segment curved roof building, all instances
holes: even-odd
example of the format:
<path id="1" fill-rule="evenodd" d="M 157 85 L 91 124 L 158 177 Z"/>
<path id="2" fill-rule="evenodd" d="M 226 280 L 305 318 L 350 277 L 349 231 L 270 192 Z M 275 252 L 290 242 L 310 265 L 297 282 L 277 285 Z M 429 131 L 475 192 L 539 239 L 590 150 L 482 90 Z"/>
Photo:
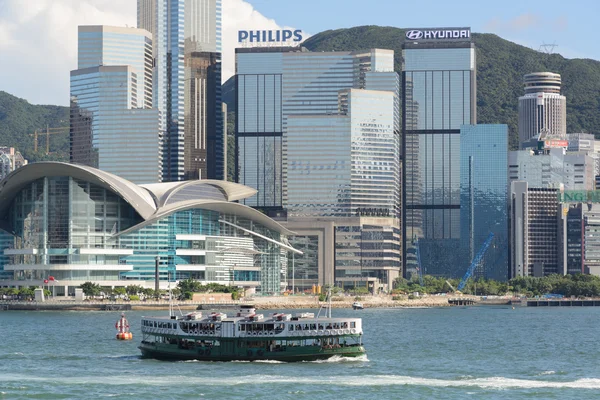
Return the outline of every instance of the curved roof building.
<path id="1" fill-rule="evenodd" d="M 69 295 L 82 283 L 88 281 L 111 287 L 138 284 L 154 287 L 155 262 L 158 257 L 160 278 L 165 282 L 191 278 L 208 282 L 217 282 L 253 287 L 265 293 L 279 293 L 282 284 L 281 273 L 287 262 L 287 251 L 299 252 L 287 244 L 286 236 L 293 233 L 258 211 L 234 202 L 254 195 L 257 191 L 243 185 L 224 181 L 204 180 L 138 185 L 112 174 L 88 166 L 55 162 L 32 163 L 15 171 L 0 182 L 0 228 L 4 231 L 0 236 L 0 286 L 36 286 L 52 275 L 59 283 L 57 294 Z"/>

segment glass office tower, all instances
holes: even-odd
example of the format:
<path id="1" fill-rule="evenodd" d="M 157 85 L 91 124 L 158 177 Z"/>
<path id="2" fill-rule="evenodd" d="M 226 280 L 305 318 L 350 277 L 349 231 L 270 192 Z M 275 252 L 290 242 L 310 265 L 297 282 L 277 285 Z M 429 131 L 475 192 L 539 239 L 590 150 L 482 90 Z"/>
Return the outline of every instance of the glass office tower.
<path id="1" fill-rule="evenodd" d="M 334 115 L 340 113 L 339 92 L 346 89 L 362 89 L 385 90 L 398 93 L 399 79 L 393 71 L 394 52 L 390 50 L 375 49 L 355 52 L 310 52 L 300 47 L 274 47 L 270 48 L 236 48 L 237 105 L 236 110 L 236 143 L 237 147 L 236 168 L 237 181 L 257 189 L 257 195 L 246 200 L 246 205 L 269 210 L 281 209 L 287 198 L 287 181 L 285 177 L 288 163 L 286 136 L 287 118 L 294 115 Z M 399 113 L 395 112 L 396 124 L 399 128 Z"/>
<path id="2" fill-rule="evenodd" d="M 402 75 L 403 99 L 403 141 L 402 145 L 403 165 L 403 252 L 404 274 L 416 273 L 417 265 L 415 246 L 419 242 L 422 268 L 432 275 L 448 276 L 455 265 L 463 263 L 462 259 L 453 259 L 460 239 L 460 125 L 476 123 L 476 83 L 475 50 L 470 37 L 433 39 L 407 39 L 403 46 L 403 71 Z"/>
<path id="3" fill-rule="evenodd" d="M 78 26 L 78 69 L 100 66 L 123 65 L 129 65 L 134 68 L 138 79 L 137 85 L 138 89 L 136 108 L 152 108 L 152 35 L 146 30 L 142 29 L 108 26 Z"/>
<path id="4" fill-rule="evenodd" d="M 486 252 L 482 262 L 475 271 L 476 277 L 506 281 L 508 273 L 508 244 L 509 240 L 508 229 L 508 125 L 483 125 L 462 125 L 460 131 L 460 205 L 461 249 L 463 253 L 463 262 L 458 264 L 455 276 L 462 276 L 490 233 L 494 234 L 493 242 Z"/>
<path id="5" fill-rule="evenodd" d="M 137 86 L 138 78 L 134 68 L 130 66 L 98 66 L 71 71 L 70 80 L 71 101 L 70 106 L 70 161 L 98 168 L 139 184 L 160 182 L 162 166 L 162 138 L 159 132 L 159 112 L 155 109 L 136 108 L 138 96 Z"/>
<path id="6" fill-rule="evenodd" d="M 221 0 L 138 0 L 138 27 L 152 32 L 154 39 L 154 104 L 165 117 L 160 123 L 166 129 L 163 177 L 165 181 L 176 181 L 186 179 L 224 179 L 224 132 L 221 102 Z"/>
<path id="7" fill-rule="evenodd" d="M 137 183 L 161 182 L 162 164 L 162 133 L 159 129 L 159 111 L 152 108 L 152 35 L 147 31 L 142 29 L 105 26 L 78 26 L 78 70 L 71 71 L 70 124 L 70 161 L 102 169 Z"/>
<path id="8" fill-rule="evenodd" d="M 399 138 L 394 129 L 394 108 L 396 96 L 392 92 L 351 89 L 340 92 L 341 115 L 289 115 L 285 135 L 287 146 L 287 196 L 285 205 L 289 216 L 298 217 L 348 217 L 368 212 L 373 215 L 396 217 L 399 213 L 400 191 L 398 183 L 400 178 L 399 153 Z"/>

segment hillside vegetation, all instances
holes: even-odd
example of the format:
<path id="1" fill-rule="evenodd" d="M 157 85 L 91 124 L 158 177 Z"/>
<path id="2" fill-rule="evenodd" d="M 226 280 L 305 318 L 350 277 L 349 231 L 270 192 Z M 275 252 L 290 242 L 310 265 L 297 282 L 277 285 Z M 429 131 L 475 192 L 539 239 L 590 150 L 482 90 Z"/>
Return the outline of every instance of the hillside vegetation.
<path id="1" fill-rule="evenodd" d="M 69 127 L 69 108 L 65 107 L 49 105 L 33 105 L 23 100 L 0 90 L 0 146 L 16 147 L 30 162 L 47 160 L 68 161 L 69 157 L 69 138 L 68 131 L 50 136 L 50 154 L 45 156 L 46 142 L 46 134 L 40 134 L 38 138 L 38 152 L 34 153 L 34 139 L 33 134 L 35 130 L 41 131 L 47 127 Z"/>

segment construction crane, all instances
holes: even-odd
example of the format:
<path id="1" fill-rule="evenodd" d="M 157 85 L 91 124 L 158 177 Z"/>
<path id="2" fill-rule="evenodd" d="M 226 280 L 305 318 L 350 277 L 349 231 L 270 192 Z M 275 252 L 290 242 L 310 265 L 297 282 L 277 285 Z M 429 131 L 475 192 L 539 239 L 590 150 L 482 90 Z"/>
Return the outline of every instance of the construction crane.
<path id="1" fill-rule="evenodd" d="M 69 127 L 57 127 L 51 128 L 47 125 L 46 129 L 35 130 L 33 134 L 34 138 L 34 152 L 38 152 L 38 136 L 46 134 L 46 154 L 49 154 L 50 140 L 50 135 L 56 134 L 69 133 Z"/>
<path id="2" fill-rule="evenodd" d="M 421 262 L 420 251 L 419 243 L 418 238 L 415 241 L 416 254 L 417 262 L 417 268 L 419 279 L 420 285 L 424 287 L 423 278 L 423 274 Z"/>
<path id="3" fill-rule="evenodd" d="M 490 245 L 492 241 L 494 236 L 493 232 L 490 233 L 486 240 L 472 261 L 464 276 L 460 282 L 457 288 L 457 292 L 461 292 L 464 288 L 468 280 L 472 275 L 474 271 L 477 266 L 481 261 L 485 253 Z"/>
<path id="4" fill-rule="evenodd" d="M 451 288 L 452 292 L 456 292 L 456 290 L 453 286 L 449 281 L 450 280 L 447 280 L 445 281 L 447 285 Z"/>

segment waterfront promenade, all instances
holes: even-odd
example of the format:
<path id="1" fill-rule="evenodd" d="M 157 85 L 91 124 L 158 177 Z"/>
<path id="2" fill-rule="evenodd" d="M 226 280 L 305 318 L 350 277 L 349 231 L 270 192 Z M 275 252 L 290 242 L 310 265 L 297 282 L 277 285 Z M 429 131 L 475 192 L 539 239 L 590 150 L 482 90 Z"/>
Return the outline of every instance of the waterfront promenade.
<path id="1" fill-rule="evenodd" d="M 27 301 L 0 301 L 0 310 L 9 311 L 21 310 L 58 311 L 72 310 L 77 311 L 164 310 L 169 309 L 169 302 L 165 300 L 157 301 L 101 301 L 87 300 L 79 302 L 67 299 L 55 300 L 50 299 L 43 302 Z M 236 301 L 173 301 L 174 310 L 190 310 L 229 307 L 239 304 L 254 304 L 259 310 L 282 309 L 311 309 L 320 307 L 323 302 L 319 302 L 317 296 L 279 296 L 275 297 L 257 297 Z M 445 307 L 450 305 L 446 296 L 430 296 L 411 299 L 407 297 L 395 297 L 394 301 L 391 296 L 361 296 L 360 301 L 365 308 L 423 307 Z M 339 297 L 334 296 L 331 303 L 333 308 L 352 308 L 352 304 L 355 300 L 353 296 Z"/>

